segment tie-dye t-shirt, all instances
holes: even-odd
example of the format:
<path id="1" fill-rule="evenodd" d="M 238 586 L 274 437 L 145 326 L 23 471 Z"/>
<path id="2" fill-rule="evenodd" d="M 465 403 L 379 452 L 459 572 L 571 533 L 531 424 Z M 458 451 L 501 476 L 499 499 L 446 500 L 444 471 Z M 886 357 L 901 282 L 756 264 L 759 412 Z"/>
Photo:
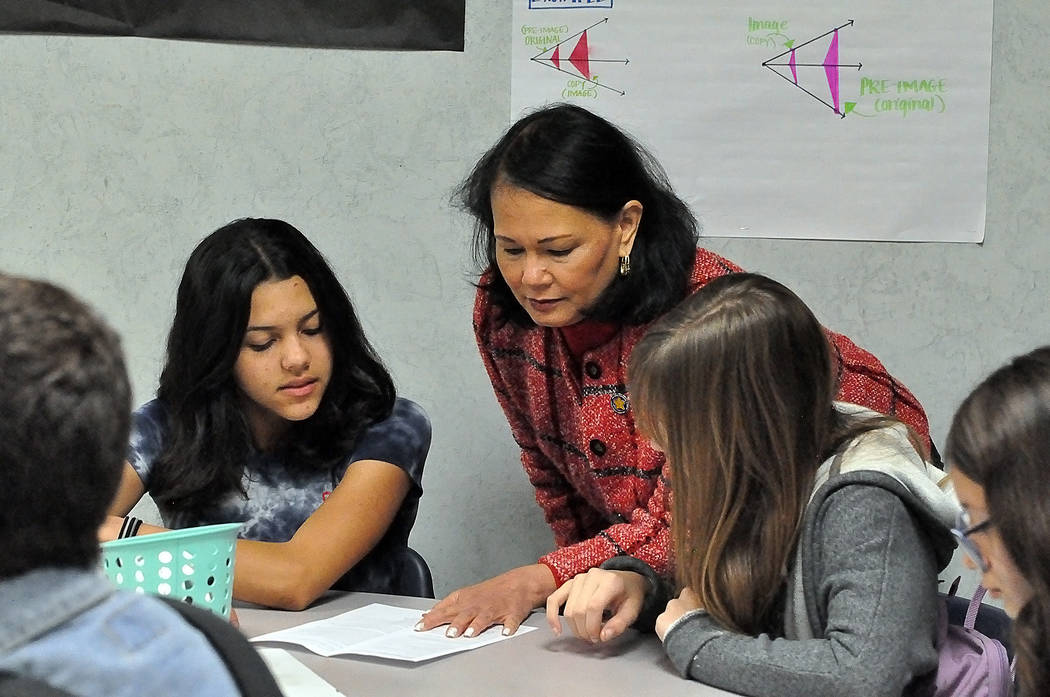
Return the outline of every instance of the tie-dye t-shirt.
<path id="1" fill-rule="evenodd" d="M 373 425 L 362 434 L 355 449 L 337 466 L 327 471 L 304 472 L 287 468 L 280 458 L 264 453 L 250 453 L 242 481 L 246 495 L 232 491 L 211 509 L 202 512 L 178 510 L 160 500 L 156 502 L 165 526 L 174 529 L 229 522 L 243 522 L 239 538 L 271 542 L 288 541 L 339 483 L 350 465 L 359 460 L 379 460 L 401 467 L 411 479 L 412 487 L 389 529 L 378 545 L 333 587 L 342 589 L 387 592 L 385 581 L 392 573 L 392 557 L 405 547 L 422 491 L 421 478 L 431 438 L 430 422 L 424 410 L 412 401 L 398 398 L 390 417 Z M 168 428 L 165 406 L 153 399 L 134 412 L 127 459 L 149 491 L 151 470 L 165 443 Z"/>

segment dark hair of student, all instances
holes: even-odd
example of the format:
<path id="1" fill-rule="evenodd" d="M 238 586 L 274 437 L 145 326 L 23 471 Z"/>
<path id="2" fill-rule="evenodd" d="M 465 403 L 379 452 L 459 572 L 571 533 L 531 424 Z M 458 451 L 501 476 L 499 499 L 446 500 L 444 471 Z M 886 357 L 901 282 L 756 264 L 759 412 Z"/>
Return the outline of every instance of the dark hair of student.
<path id="1" fill-rule="evenodd" d="M 150 493 L 160 501 L 179 509 L 200 510 L 233 490 L 243 491 L 241 481 L 247 457 L 253 448 L 250 430 L 233 373 L 250 315 L 252 292 L 259 284 L 299 276 L 305 280 L 317 304 L 323 328 L 332 350 L 332 376 L 317 411 L 305 421 L 293 422 L 276 449 L 291 467 L 321 469 L 333 467 L 351 450 L 364 429 L 390 415 L 396 395 L 392 380 L 366 337 L 347 294 L 318 250 L 295 228 L 284 221 L 268 219 L 240 219 L 220 228 L 203 240 L 190 255 L 178 290 L 175 315 L 168 339 L 166 361 L 156 396 L 168 410 L 170 431 L 165 450 L 158 456 Z"/>
<path id="2" fill-rule="evenodd" d="M 4 382 L 0 397 L 0 536 L 4 540 L 0 563 L 0 578 L 9 578 L 43 567 L 89 567 L 96 563 L 99 550 L 97 532 L 118 485 L 129 431 L 131 392 L 118 336 L 96 314 L 66 291 L 48 283 L 0 274 L 0 372 Z"/>
<path id="3" fill-rule="evenodd" d="M 674 192 L 661 166 L 646 150 L 613 124 L 579 106 L 559 104 L 539 109 L 517 121 L 478 162 L 455 196 L 475 220 L 473 243 L 474 257 L 481 270 L 492 273 L 481 285 L 505 318 L 524 327 L 534 324 L 498 272 L 490 195 L 494 187 L 507 184 L 557 202 L 577 207 L 607 221 L 613 221 L 627 202 L 635 199 L 643 205 L 643 213 L 630 258 L 631 270 L 627 276 L 617 275 L 588 313 L 592 319 L 627 324 L 645 324 L 669 309 L 685 296 L 698 242 L 698 224 L 688 207 Z"/>
<path id="4" fill-rule="evenodd" d="M 1044 694 L 1050 681 L 1050 345 L 1016 358 L 987 377 L 963 402 L 955 414 L 946 442 L 945 461 L 984 489 L 989 515 L 1017 569 L 1032 589 L 1032 597 L 1019 610 L 1012 627 L 1012 641 L 1017 657 L 1017 670 L 1021 696 L 1030 697 Z"/>
<path id="5" fill-rule="evenodd" d="M 780 633 L 784 571 L 791 567 L 803 515 L 819 464 L 860 433 L 897 422 L 887 417 L 847 418 L 834 409 L 835 387 L 828 336 L 807 306 L 788 288 L 762 275 L 735 273 L 712 280 L 655 323 L 634 349 L 628 371 L 632 403 L 639 427 L 667 454 L 673 487 L 672 528 L 679 583 L 697 593 L 702 606 L 724 626 L 749 635 Z"/>

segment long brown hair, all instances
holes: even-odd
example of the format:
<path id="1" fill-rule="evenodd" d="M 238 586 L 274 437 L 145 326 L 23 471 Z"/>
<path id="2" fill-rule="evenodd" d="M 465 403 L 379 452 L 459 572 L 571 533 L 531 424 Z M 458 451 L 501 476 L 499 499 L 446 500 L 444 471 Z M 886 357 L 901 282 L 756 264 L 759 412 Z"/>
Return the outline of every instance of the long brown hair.
<path id="1" fill-rule="evenodd" d="M 707 611 L 723 626 L 748 635 L 779 630 L 779 597 L 797 542 L 801 520 L 820 462 L 859 432 L 897 422 L 887 418 L 846 421 L 832 406 L 836 390 L 827 335 L 808 307 L 787 287 L 760 274 L 728 274 L 709 283 L 658 321 L 635 347 L 629 366 L 632 400 L 639 426 L 665 453 L 670 464 L 673 489 L 672 531 L 679 584 L 694 591 Z"/>
<path id="2" fill-rule="evenodd" d="M 1032 589 L 1032 596 L 1019 610 L 1012 629 L 1021 693 L 1025 697 L 1043 694 L 1050 683 L 1050 345 L 1016 358 L 990 375 L 966 398 L 955 414 L 946 442 L 945 460 L 983 488 L 989 513 L 1014 564 Z"/>

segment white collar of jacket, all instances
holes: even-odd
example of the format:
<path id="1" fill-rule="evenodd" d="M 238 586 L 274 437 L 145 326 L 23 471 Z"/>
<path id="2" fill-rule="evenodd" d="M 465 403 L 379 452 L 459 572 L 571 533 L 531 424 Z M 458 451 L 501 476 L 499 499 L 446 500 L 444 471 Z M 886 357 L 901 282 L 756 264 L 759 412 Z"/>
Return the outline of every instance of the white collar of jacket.
<path id="1" fill-rule="evenodd" d="M 949 479 L 945 473 L 923 460 L 909 440 L 906 426 L 899 424 L 861 434 L 843 449 L 822 463 L 817 471 L 808 506 L 827 493 L 821 491 L 832 479 L 858 472 L 876 472 L 889 476 L 900 484 L 913 498 L 911 505 L 924 509 L 930 517 L 950 529 L 954 523 L 959 506 Z M 785 636 L 790 639 L 812 639 L 814 635 L 806 605 L 802 556 L 802 530 L 794 558 L 794 565 L 789 582 L 785 612 Z M 834 406 L 840 413 L 850 416 L 878 416 L 878 413 L 861 406 L 844 402 L 835 402 Z"/>
<path id="2" fill-rule="evenodd" d="M 944 472 L 923 460 L 909 440 L 907 429 L 903 424 L 863 433 L 851 442 L 841 451 L 824 462 L 817 471 L 810 500 L 814 498 L 822 485 L 835 475 L 859 471 L 874 471 L 889 475 L 899 482 L 926 507 L 933 516 L 949 528 L 954 524 L 959 506 L 949 479 Z M 835 402 L 834 407 L 843 415 L 861 417 L 874 417 L 880 415 L 862 406 L 844 402 Z"/>

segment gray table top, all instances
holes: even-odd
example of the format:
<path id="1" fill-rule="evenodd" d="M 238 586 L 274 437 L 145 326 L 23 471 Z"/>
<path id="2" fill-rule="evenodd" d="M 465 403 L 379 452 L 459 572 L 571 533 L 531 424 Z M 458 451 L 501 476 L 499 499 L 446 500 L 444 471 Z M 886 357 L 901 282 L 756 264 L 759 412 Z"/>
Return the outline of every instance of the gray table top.
<path id="1" fill-rule="evenodd" d="M 433 697 L 487 695 L 539 697 L 573 695 L 659 695 L 663 697 L 712 697 L 732 694 L 681 678 L 673 669 L 656 637 L 631 631 L 608 644 L 592 645 L 567 635 L 555 638 L 541 613 L 534 613 L 525 623 L 540 628 L 507 641 L 417 664 L 361 657 L 321 657 L 293 644 L 279 644 L 347 697 L 376 697 L 423 694 Z M 328 617 L 375 602 L 422 609 L 430 608 L 434 600 L 362 593 L 329 594 L 303 612 L 285 612 L 246 606 L 236 608 L 242 631 L 250 637 Z"/>

